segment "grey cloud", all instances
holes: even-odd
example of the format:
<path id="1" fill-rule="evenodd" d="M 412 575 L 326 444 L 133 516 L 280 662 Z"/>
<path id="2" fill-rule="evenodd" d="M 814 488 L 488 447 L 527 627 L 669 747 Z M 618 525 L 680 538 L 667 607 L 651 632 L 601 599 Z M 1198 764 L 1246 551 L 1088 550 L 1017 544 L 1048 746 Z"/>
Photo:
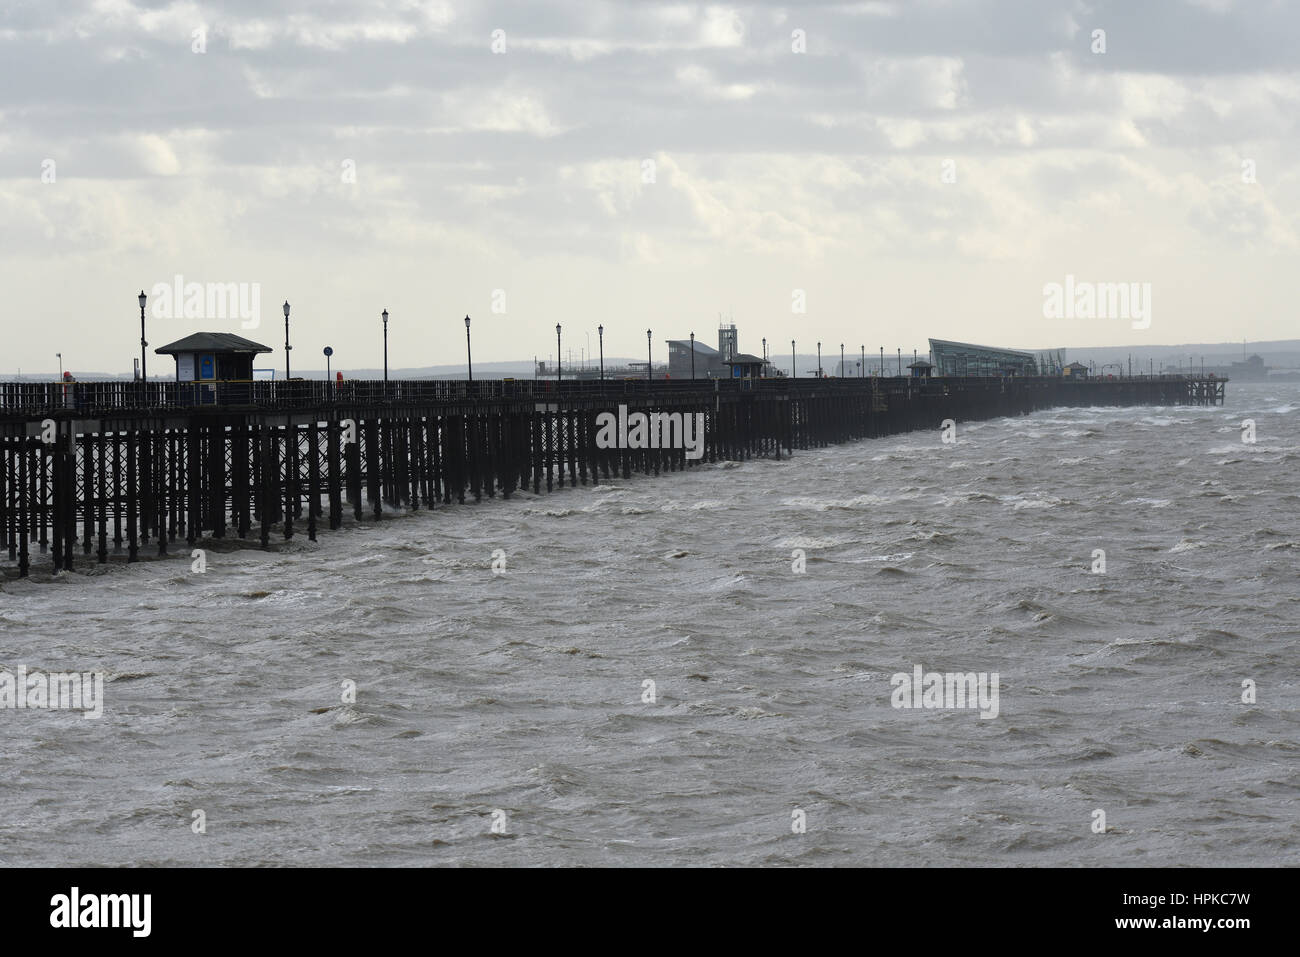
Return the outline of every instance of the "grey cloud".
<path id="1" fill-rule="evenodd" d="M 1138 242 L 1132 223 L 1161 234 L 1162 249 L 1205 243 L 1291 250 L 1297 227 L 1297 181 L 1286 170 L 1296 139 L 1300 13 L 1288 4 L 1007 0 L 959 2 L 664 5 L 604 2 L 435 4 L 230 1 L 194 5 L 142 2 L 124 16 L 100 14 L 92 3 L 7 5 L 0 13 L 0 237 L 11 263 L 44 263 L 74 253 L 108 272 L 128 265 L 162 275 L 252 249 L 264 278 L 292 273 L 304 259 L 363 285 L 362 255 L 434 257 L 455 274 L 486 257 L 488 272 L 564 257 L 555 282 L 580 287 L 587 267 L 611 284 L 646 282 L 647 262 L 698 263 L 711 256 L 770 257 L 796 273 L 853 275 L 867 256 L 934 271 L 940 263 L 1041 255 L 1056 267 Z M 1261 160 L 1261 186 L 1246 192 L 1237 171 L 1243 154 Z M 201 21 L 209 27 L 207 53 L 191 53 L 189 31 Z M 654 186 L 640 183 L 640 163 L 653 157 L 661 166 Z M 58 161 L 59 184 L 39 183 L 42 159 Z M 1105 56 L 1087 50 L 1095 26 L 1108 31 Z M 789 52 L 793 29 L 807 31 L 808 54 Z M 492 30 L 506 30 L 509 53 L 491 53 Z M 955 160 L 958 183 L 940 182 L 939 163 Z M 46 295 L 19 275 L 18 300 Z M 682 279 L 684 300 L 714 280 Z M 357 184 L 340 181 L 343 160 L 356 162 Z"/>

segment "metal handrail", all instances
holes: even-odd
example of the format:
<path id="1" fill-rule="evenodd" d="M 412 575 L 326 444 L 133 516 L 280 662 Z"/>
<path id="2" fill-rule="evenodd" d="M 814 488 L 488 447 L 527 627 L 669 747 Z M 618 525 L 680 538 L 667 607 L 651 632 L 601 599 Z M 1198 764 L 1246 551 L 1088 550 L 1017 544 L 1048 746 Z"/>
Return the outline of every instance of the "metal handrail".
<path id="1" fill-rule="evenodd" d="M 67 413 L 89 416 L 115 413 L 232 407 L 265 409 L 269 411 L 363 405 L 504 400 L 609 399 L 632 396 L 675 396 L 729 394 L 747 391 L 790 393 L 881 391 L 889 394 L 938 392 L 956 386 L 969 391 L 1001 388 L 1006 379 L 996 376 L 884 377 L 802 378 L 625 379 L 581 380 L 521 379 L 478 379 L 350 380 L 210 380 L 186 383 L 158 381 L 0 382 L 0 414 L 25 415 Z M 1211 381 L 1211 377 L 1166 374 L 1125 377 L 1080 377 L 1079 382 Z M 1031 383 L 1071 381 L 1069 376 L 1014 377 L 1018 381 Z M 1214 377 L 1212 382 L 1228 382 L 1227 378 Z"/>

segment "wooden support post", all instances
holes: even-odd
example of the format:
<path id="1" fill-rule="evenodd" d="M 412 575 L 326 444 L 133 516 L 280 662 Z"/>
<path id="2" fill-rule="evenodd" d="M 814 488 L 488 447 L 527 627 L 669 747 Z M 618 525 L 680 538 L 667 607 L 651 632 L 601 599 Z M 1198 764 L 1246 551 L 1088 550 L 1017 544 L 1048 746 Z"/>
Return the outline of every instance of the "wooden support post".
<path id="1" fill-rule="evenodd" d="M 553 419 L 556 446 L 554 456 L 558 478 L 558 487 L 563 489 L 565 484 L 566 450 L 566 411 L 559 402 L 557 397 L 557 404 Z"/>
<path id="2" fill-rule="evenodd" d="M 446 430 L 446 417 L 443 412 L 430 416 L 427 422 L 428 441 L 430 446 L 432 456 L 433 482 L 433 501 L 444 503 L 448 501 L 446 487 L 442 444 L 445 440 Z"/>
<path id="3" fill-rule="evenodd" d="M 137 527 L 138 513 L 138 463 L 137 448 L 139 432 L 127 431 L 125 437 L 127 444 L 127 517 L 128 563 L 138 561 L 138 531 Z"/>
<path id="4" fill-rule="evenodd" d="M 66 433 L 70 423 L 58 422 L 56 426 L 55 439 L 49 452 L 49 459 L 51 468 L 50 509 L 49 515 L 53 541 L 53 568 L 56 574 L 64 568 L 65 535 L 64 518 L 67 507 L 66 501 L 68 496 L 67 479 L 67 443 L 70 436 Z"/>
<path id="5" fill-rule="evenodd" d="M 112 482 L 112 495 L 114 522 L 114 554 L 120 554 L 122 550 L 122 465 L 123 437 L 121 432 L 115 427 L 112 436 L 113 465 Z"/>
<path id="6" fill-rule="evenodd" d="M 154 498 L 154 527 L 158 544 L 157 553 L 160 557 L 167 556 L 168 536 L 167 522 L 168 510 L 168 501 L 173 491 L 167 481 L 166 463 L 168 448 L 165 430 L 160 423 L 156 428 L 151 429 L 150 435 L 154 450 L 152 457 L 153 463 L 155 493 Z"/>
<path id="7" fill-rule="evenodd" d="M 186 492 L 185 496 L 187 517 L 184 528 L 187 543 L 192 549 L 203 531 L 202 464 L 202 428 L 196 417 L 190 417 L 185 433 L 186 443 Z"/>
<path id="8" fill-rule="evenodd" d="M 556 433 L 558 412 L 552 412 L 548 410 L 545 414 L 546 443 L 544 456 L 546 467 L 546 485 L 548 493 L 554 490 L 554 469 L 556 453 Z"/>
<path id="9" fill-rule="evenodd" d="M 274 511 L 276 467 L 274 449 L 274 437 L 272 429 L 263 417 L 259 422 L 257 431 L 259 454 L 259 466 L 258 470 L 260 478 L 257 510 L 260 529 L 260 543 L 263 548 L 268 548 Z"/>
<path id="10" fill-rule="evenodd" d="M 214 538 L 224 538 L 226 530 L 226 517 L 225 494 L 226 483 L 225 466 L 225 427 L 222 421 L 214 420 L 207 430 L 207 451 L 208 465 L 206 479 L 206 494 L 208 519 L 207 524 Z"/>
<path id="11" fill-rule="evenodd" d="M 359 522 L 363 519 L 362 467 L 361 463 L 362 423 L 359 418 L 352 418 L 351 431 L 352 441 L 346 442 L 343 449 L 347 471 L 347 498 L 353 509 L 354 519 Z"/>
<path id="12" fill-rule="evenodd" d="M 16 443 L 19 463 L 18 470 L 18 526 L 17 530 L 19 539 L 18 558 L 19 577 L 24 578 L 29 577 L 29 530 L 28 526 L 29 514 L 30 479 L 29 465 L 31 440 L 25 436 Z"/>
<path id="13" fill-rule="evenodd" d="M 483 492 L 481 454 L 483 441 L 480 429 L 480 417 L 475 403 L 474 412 L 466 417 L 468 424 L 468 433 L 467 438 L 470 451 L 469 462 L 473 496 L 476 502 L 481 501 Z"/>
<path id="14" fill-rule="evenodd" d="M 10 505 L 10 495 L 15 486 L 11 469 L 12 458 L 9 438 L 0 435 L 0 548 L 8 548 L 10 561 L 16 557 L 16 545 L 13 537 L 12 522 L 12 509 Z"/>
<path id="15" fill-rule="evenodd" d="M 306 428 L 308 464 L 307 495 L 307 517 L 308 539 L 313 542 L 317 541 L 317 517 L 320 512 L 320 469 L 318 423 L 313 415 Z"/>
<path id="16" fill-rule="evenodd" d="M 532 481 L 534 494 L 540 494 L 540 489 L 542 470 L 545 457 L 545 447 L 543 441 L 543 413 L 534 407 L 531 418 L 531 430 L 530 459 L 533 469 Z"/>
<path id="17" fill-rule="evenodd" d="M 82 552 L 85 556 L 91 553 L 94 530 L 94 452 L 95 446 L 93 433 L 88 430 L 82 436 L 80 460 L 82 464 L 81 475 L 81 485 L 83 496 L 82 504 L 83 508 L 82 519 L 83 529 Z M 3 519 L 0 517 L 0 534 L 3 534 Z M 3 507 L 3 493 L 0 491 L 0 508 Z M 3 472 L 0 470 L 0 484 L 3 480 Z"/>
<path id="18" fill-rule="evenodd" d="M 382 516 L 381 498 L 382 494 L 382 468 L 380 448 L 379 423 L 373 418 L 365 422 L 363 432 L 365 443 L 365 474 L 368 500 L 373 510 L 373 517 L 378 521 Z"/>
<path id="19" fill-rule="evenodd" d="M 342 522 L 342 493 L 341 482 L 342 458 L 340 445 L 341 439 L 341 432 L 337 415 L 331 411 L 326 427 L 327 471 L 327 482 L 329 506 L 329 528 L 333 530 L 338 529 Z"/>
<path id="20" fill-rule="evenodd" d="M 297 514 L 296 480 L 298 461 L 297 427 L 290 414 L 282 431 L 284 452 L 283 457 L 283 477 L 282 498 L 283 537 L 286 541 L 292 538 L 294 531 L 294 520 Z"/>

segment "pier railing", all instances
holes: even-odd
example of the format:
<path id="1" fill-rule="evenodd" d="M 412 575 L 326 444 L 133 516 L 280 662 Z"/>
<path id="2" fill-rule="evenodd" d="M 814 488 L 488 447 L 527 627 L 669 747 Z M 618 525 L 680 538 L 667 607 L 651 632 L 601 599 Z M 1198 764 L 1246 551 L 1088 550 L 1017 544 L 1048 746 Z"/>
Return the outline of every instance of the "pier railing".
<path id="1" fill-rule="evenodd" d="M 620 397 L 742 391 L 774 392 L 855 391 L 868 388 L 890 394 L 941 394 L 949 389 L 980 390 L 1000 387 L 1007 379 L 971 376 L 922 379 L 908 377 L 653 379 L 494 379 L 343 380 L 220 381 L 189 383 L 158 381 L 18 382 L 0 383 L 0 414 L 28 416 L 42 414 L 71 413 L 89 416 L 129 411 L 201 409 L 205 407 L 246 408 L 275 411 L 346 406 L 489 400 L 579 398 L 616 400 Z M 1182 375 L 1083 378 L 1077 382 L 1117 382 L 1222 383 L 1228 380 Z M 1033 377 L 1015 380 L 1023 384 L 1069 382 L 1059 377 Z"/>

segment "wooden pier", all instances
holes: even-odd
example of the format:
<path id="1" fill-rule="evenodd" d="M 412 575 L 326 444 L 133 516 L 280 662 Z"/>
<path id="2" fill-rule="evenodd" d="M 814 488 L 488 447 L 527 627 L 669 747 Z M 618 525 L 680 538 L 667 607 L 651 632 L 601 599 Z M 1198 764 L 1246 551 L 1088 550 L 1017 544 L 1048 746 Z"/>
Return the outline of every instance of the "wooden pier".
<path id="1" fill-rule="evenodd" d="M 939 430 L 941 423 L 1016 415 L 1054 406 L 1223 404 L 1225 379 L 1176 376 L 1103 379 L 1031 378 L 677 380 L 580 382 L 490 380 L 482 381 L 131 383 L 0 383 L 0 564 L 8 554 L 7 574 L 29 575 L 35 553 L 51 555 L 55 573 L 122 555 L 129 563 L 152 551 L 161 557 L 184 542 L 188 551 L 205 537 L 270 540 L 338 528 L 349 510 L 357 518 L 383 519 L 386 510 L 432 508 L 530 489 L 535 493 L 638 474 L 657 474 L 724 460 L 787 456 L 797 450 L 921 429 Z M 700 413 L 704 416 L 703 456 L 691 460 L 682 448 L 597 448 L 597 416 L 622 405 L 631 412 Z"/>

